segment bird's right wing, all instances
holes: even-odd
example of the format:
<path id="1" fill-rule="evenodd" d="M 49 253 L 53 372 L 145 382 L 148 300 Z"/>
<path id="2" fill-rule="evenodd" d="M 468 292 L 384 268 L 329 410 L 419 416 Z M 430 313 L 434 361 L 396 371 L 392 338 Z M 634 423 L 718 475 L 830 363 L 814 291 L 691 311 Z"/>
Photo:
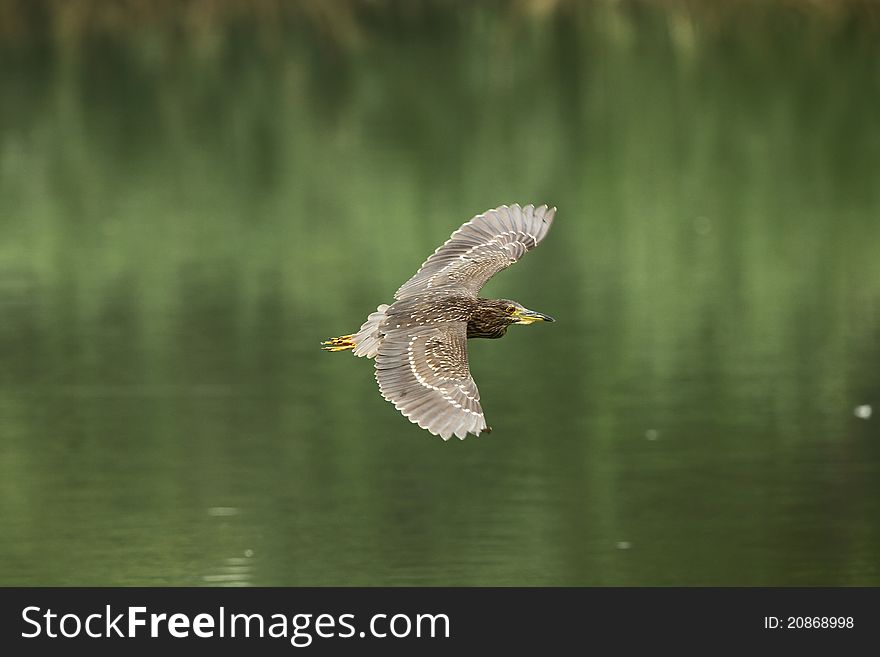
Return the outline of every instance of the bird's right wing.
<path id="1" fill-rule="evenodd" d="M 414 423 L 447 441 L 453 434 L 463 440 L 469 432 L 475 435 L 488 430 L 479 400 L 479 391 L 468 369 L 466 322 L 438 322 L 438 323 L 390 329 L 386 333 L 376 355 L 375 374 L 382 396 Z"/>
<path id="2" fill-rule="evenodd" d="M 549 231 L 556 209 L 543 205 L 536 208 L 530 204 L 524 207 L 514 204 L 493 209 L 475 217 L 453 233 L 448 241 L 441 246 L 428 258 L 415 275 L 398 289 L 393 298 L 399 299 L 443 288 L 453 288 L 476 296 L 482 287 L 493 275 L 517 261 L 528 251 L 536 247 Z"/>

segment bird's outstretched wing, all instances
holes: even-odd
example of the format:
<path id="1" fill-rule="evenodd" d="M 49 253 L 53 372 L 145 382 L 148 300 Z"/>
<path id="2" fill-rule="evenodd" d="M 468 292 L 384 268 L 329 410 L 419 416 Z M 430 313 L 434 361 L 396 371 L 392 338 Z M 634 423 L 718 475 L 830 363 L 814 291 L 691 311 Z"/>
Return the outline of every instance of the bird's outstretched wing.
<path id="1" fill-rule="evenodd" d="M 433 324 L 396 328 L 387 331 L 377 353 L 375 364 L 375 375 L 382 395 L 413 423 L 446 440 L 454 435 L 463 440 L 469 432 L 475 435 L 488 430 L 479 400 L 479 392 L 468 368 L 466 322 L 439 322 Z"/>
<path id="2" fill-rule="evenodd" d="M 517 204 L 499 207 L 476 216 L 453 233 L 450 238 L 429 257 L 414 276 L 401 286 L 394 295 L 395 300 L 441 288 L 454 288 L 458 291 L 476 296 L 480 289 L 493 275 L 517 261 L 528 251 L 538 245 L 549 231 L 556 209 L 543 205 L 536 208 L 532 205 L 521 207 Z"/>

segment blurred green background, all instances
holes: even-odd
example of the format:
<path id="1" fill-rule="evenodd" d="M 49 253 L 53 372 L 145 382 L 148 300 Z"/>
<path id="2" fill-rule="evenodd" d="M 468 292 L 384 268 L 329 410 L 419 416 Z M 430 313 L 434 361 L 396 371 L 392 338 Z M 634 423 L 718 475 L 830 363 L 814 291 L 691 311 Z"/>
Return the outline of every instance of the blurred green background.
<path id="1" fill-rule="evenodd" d="M 0 0 L 0 585 L 880 585 L 880 19 L 874 3 L 496 2 L 330 2 Z M 469 353 L 493 434 L 447 444 L 412 425 L 379 397 L 370 362 L 319 351 L 319 340 L 355 330 L 460 223 L 489 208 L 511 202 L 558 205 L 557 223 L 540 249 L 487 285 L 485 295 L 509 297 L 558 318 L 555 325 L 513 328 L 502 341 L 471 341 Z"/>

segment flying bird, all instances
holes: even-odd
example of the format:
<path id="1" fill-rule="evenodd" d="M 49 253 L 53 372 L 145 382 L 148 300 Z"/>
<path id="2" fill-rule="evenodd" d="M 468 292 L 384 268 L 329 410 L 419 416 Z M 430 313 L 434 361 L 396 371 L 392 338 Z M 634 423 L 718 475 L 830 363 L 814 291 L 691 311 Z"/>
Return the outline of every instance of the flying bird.
<path id="1" fill-rule="evenodd" d="M 478 296 L 483 285 L 495 274 L 513 264 L 542 241 L 551 227 L 556 208 L 512 205 L 495 208 L 476 216 L 456 230 L 395 293 L 393 303 L 379 305 L 356 333 L 321 342 L 323 349 L 333 352 L 351 350 L 355 356 L 375 359 L 375 376 L 382 396 L 412 422 L 445 440 L 454 435 L 460 439 L 490 431 L 480 404 L 480 394 L 469 370 L 467 340 L 471 338 L 502 338 L 510 325 L 554 321 L 551 317 L 528 309 L 517 302 L 505 299 L 486 299 Z"/>

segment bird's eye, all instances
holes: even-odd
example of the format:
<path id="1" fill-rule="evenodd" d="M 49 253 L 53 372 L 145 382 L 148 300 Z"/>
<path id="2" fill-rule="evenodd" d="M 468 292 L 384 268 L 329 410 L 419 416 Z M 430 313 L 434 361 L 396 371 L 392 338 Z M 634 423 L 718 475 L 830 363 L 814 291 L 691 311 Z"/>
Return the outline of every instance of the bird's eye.
<path id="1" fill-rule="evenodd" d="M 512 314 L 515 312 L 516 308 L 517 307 L 513 305 L 509 305 L 506 307 L 506 311 L 511 314 Z"/>

